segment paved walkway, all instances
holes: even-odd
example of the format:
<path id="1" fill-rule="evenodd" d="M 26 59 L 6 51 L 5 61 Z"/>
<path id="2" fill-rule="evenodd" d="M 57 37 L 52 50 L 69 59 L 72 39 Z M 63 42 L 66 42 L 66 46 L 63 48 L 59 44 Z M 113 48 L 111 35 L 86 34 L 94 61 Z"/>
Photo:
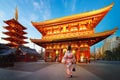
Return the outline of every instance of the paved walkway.
<path id="1" fill-rule="evenodd" d="M 56 63 L 55 64 L 47 66 L 48 67 L 43 68 L 33 72 L 23 71 L 14 70 L 0 69 L 0 80 L 9 80 L 7 79 L 12 80 L 103 80 L 101 79 L 95 75 L 79 66 L 76 66 L 76 70 L 77 68 L 76 72 L 73 73 L 73 77 L 72 78 L 68 78 L 66 77 L 65 68 L 64 64 Z M 40 65 L 42 65 L 41 63 Z"/>

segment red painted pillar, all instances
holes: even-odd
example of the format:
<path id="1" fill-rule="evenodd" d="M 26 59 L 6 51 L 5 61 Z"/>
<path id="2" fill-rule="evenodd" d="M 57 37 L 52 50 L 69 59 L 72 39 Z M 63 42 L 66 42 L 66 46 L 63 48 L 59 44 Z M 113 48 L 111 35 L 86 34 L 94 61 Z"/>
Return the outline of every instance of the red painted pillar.
<path id="1" fill-rule="evenodd" d="M 63 52 L 61 48 L 59 55 L 59 62 L 61 62 L 63 55 L 64 57 Z"/>
<path id="2" fill-rule="evenodd" d="M 78 49 L 76 53 L 76 61 L 79 62 L 80 62 L 80 50 Z"/>
<path id="3" fill-rule="evenodd" d="M 52 61 L 55 61 L 56 58 L 56 54 L 54 49 L 52 52 Z"/>

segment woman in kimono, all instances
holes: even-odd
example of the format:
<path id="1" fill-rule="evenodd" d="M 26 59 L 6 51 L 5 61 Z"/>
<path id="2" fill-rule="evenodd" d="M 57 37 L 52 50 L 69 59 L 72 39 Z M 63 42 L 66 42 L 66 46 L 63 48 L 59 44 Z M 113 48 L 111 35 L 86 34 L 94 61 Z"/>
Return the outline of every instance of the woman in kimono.
<path id="1" fill-rule="evenodd" d="M 75 57 L 71 51 L 71 46 L 68 46 L 68 49 L 66 50 L 68 50 L 63 57 L 62 62 L 63 63 L 67 64 L 66 65 L 66 72 L 68 77 L 72 77 L 72 76 L 73 63 L 75 63 L 76 62 Z"/>

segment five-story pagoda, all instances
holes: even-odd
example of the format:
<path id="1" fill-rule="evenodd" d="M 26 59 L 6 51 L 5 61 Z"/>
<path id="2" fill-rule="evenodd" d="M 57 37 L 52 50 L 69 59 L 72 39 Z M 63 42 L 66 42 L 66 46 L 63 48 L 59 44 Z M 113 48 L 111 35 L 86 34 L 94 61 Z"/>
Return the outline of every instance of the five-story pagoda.
<path id="1" fill-rule="evenodd" d="M 5 26 L 3 27 L 9 31 L 7 32 L 2 32 L 5 34 L 9 36 L 10 37 L 4 38 L 2 39 L 9 41 L 9 43 L 7 45 L 11 47 L 19 47 L 17 46 L 22 45 L 28 42 L 25 41 L 23 40 L 28 38 L 22 35 L 27 34 L 27 33 L 23 31 L 26 29 L 26 28 L 18 22 L 18 11 L 16 7 L 15 18 L 14 20 L 14 18 L 9 20 L 3 21 L 9 26 Z"/>

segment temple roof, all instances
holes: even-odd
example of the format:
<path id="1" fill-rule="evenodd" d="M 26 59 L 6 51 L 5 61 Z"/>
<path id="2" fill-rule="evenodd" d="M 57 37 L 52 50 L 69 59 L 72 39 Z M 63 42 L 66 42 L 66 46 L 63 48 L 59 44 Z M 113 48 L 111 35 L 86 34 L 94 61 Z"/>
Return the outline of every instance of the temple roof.
<path id="1" fill-rule="evenodd" d="M 39 53 L 34 49 L 32 49 L 28 47 L 21 45 L 18 47 L 20 51 L 21 50 L 23 52 L 30 54 L 38 55 Z"/>
<path id="2" fill-rule="evenodd" d="M 0 44 L 0 56 L 5 55 L 7 55 L 15 53 L 16 49 L 13 49 L 9 47 L 4 44 Z"/>
<path id="3" fill-rule="evenodd" d="M 43 45 L 41 44 L 52 43 L 62 42 L 73 41 L 80 41 L 80 40 L 84 42 L 86 42 L 91 46 L 96 43 L 102 40 L 111 35 L 115 33 L 118 28 L 115 28 L 115 29 L 107 31 L 97 33 L 89 35 L 88 34 L 84 35 L 86 34 L 82 35 L 73 35 L 75 36 L 69 35 L 69 37 L 59 38 L 54 39 L 56 38 L 53 39 L 49 39 L 45 40 L 41 39 L 31 39 L 31 41 L 41 46 Z"/>
<path id="4" fill-rule="evenodd" d="M 45 27 L 50 27 L 59 25 L 66 24 L 74 22 L 78 22 L 86 20 L 91 20 L 90 25 L 91 23 L 92 28 L 95 28 L 96 26 L 109 11 L 110 11 L 114 4 L 113 3 L 111 4 L 110 5 L 100 9 L 87 12 L 84 12 L 80 14 L 70 15 L 72 16 L 67 16 L 60 18 L 49 20 L 48 20 L 41 22 L 32 22 L 33 26 L 37 28 L 38 30 L 38 31 L 42 32 L 43 29 L 41 29 L 41 27 L 44 28 Z"/>

